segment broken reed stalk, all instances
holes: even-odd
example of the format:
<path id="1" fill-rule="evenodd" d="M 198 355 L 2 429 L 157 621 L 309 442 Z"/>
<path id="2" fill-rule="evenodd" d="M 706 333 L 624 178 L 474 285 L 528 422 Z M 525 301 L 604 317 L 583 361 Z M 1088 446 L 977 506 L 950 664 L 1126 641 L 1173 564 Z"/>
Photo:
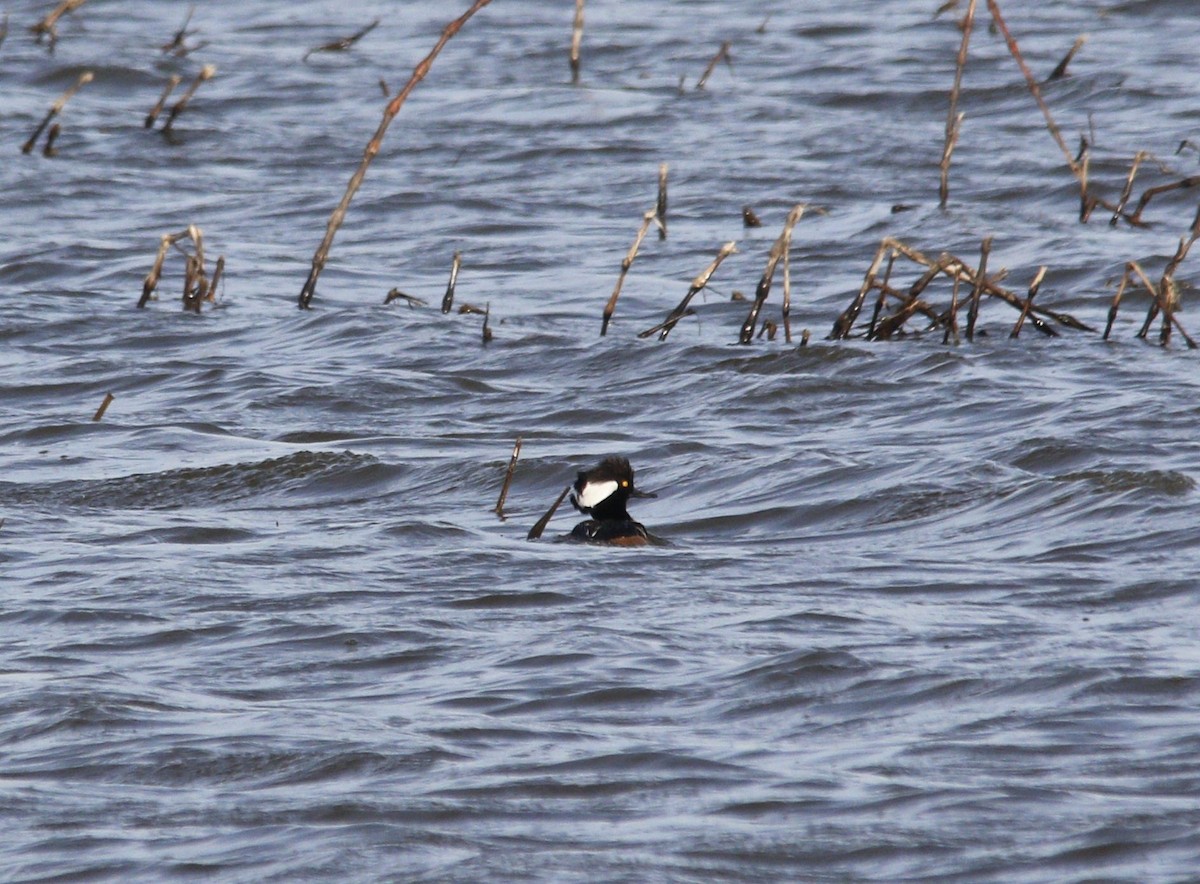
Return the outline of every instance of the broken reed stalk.
<path id="1" fill-rule="evenodd" d="M 805 204 L 797 204 L 787 216 L 783 230 L 770 250 L 766 267 L 756 289 L 755 298 L 748 315 L 740 330 L 739 337 L 739 344 L 748 344 L 752 339 L 758 316 L 769 293 L 777 266 L 790 246 L 792 229 L 802 216 L 805 208 Z"/>
<path id="2" fill-rule="evenodd" d="M 644 213 L 642 223 L 631 247 L 622 261 L 620 273 L 612 293 L 605 306 L 602 319 L 601 337 L 606 336 L 608 327 L 613 314 L 627 274 L 637 254 L 650 226 L 657 219 L 657 209 L 651 209 Z"/>
<path id="3" fill-rule="evenodd" d="M 1033 300 L 1037 293 L 1047 271 L 1047 266 L 1041 265 L 1029 287 L 1028 294 L 1020 315 L 1010 335 L 1010 339 L 1017 339 L 1025 321 L 1028 316 L 1031 309 Z"/>
<path id="4" fill-rule="evenodd" d="M 61 112 L 69 100 L 85 85 L 91 82 L 94 78 L 94 73 L 90 71 L 83 71 L 73 85 L 66 89 L 62 94 L 53 104 L 39 125 L 27 141 L 23 145 L 21 150 L 23 154 L 29 154 L 33 149 L 37 140 L 53 118 Z"/>
<path id="5" fill-rule="evenodd" d="M 204 299 L 210 302 L 216 303 L 216 297 L 217 287 L 222 278 L 225 267 L 225 258 L 223 254 L 217 259 L 212 277 L 208 284 L 208 289 Z"/>
<path id="6" fill-rule="evenodd" d="M 1107 341 L 1119 309 L 1120 304 L 1124 293 L 1131 280 L 1132 267 L 1127 263 L 1109 310 L 1105 329 L 1103 333 L 1102 339 Z"/>
<path id="7" fill-rule="evenodd" d="M 451 312 L 454 296 L 457 278 L 461 264 L 461 259 L 460 252 L 456 250 L 453 254 L 451 271 L 446 291 L 443 297 L 441 308 L 442 314 L 447 314 Z"/>
<path id="8" fill-rule="evenodd" d="M 731 241 L 723 245 L 715 258 L 705 270 L 694 279 L 688 291 L 677 307 L 673 309 L 664 322 L 659 325 L 638 334 L 639 339 L 648 337 L 658 332 L 660 341 L 665 341 L 670 332 L 685 314 L 691 299 L 705 287 L 713 274 L 725 258 L 737 251 L 735 242 Z"/>
<path id="9" fill-rule="evenodd" d="M 1110 220 L 1110 226 L 1116 227 L 1132 192 L 1134 180 L 1140 165 L 1148 155 L 1145 151 L 1138 151 L 1133 158 L 1129 172 L 1117 204 Z"/>
<path id="10" fill-rule="evenodd" d="M 182 80 L 181 76 L 174 74 L 170 76 L 158 101 L 147 115 L 144 121 L 144 128 L 153 128 L 169 96 Z"/>
<path id="11" fill-rule="evenodd" d="M 888 294 L 891 290 L 889 284 L 892 271 L 899 253 L 893 249 L 889 252 L 888 261 L 882 280 L 878 285 L 880 294 L 876 301 L 871 320 L 868 326 L 867 336 L 868 340 L 874 336 L 877 324 Z"/>
<path id="12" fill-rule="evenodd" d="M 204 66 L 182 96 L 172 107 L 163 127 L 162 132 L 169 135 L 173 130 L 174 121 L 186 107 L 201 84 L 214 76 L 216 72 L 216 66 L 209 64 Z"/>
<path id="13" fill-rule="evenodd" d="M 1145 339 L 1150 326 L 1160 310 L 1164 315 L 1164 321 L 1174 326 L 1184 338 L 1189 349 L 1197 349 L 1197 344 L 1187 333 L 1174 314 L 1174 310 L 1165 301 L 1158 288 L 1149 279 L 1138 263 L 1132 261 L 1126 266 L 1136 274 L 1152 298 L 1151 309 L 1143 326 L 1136 336 Z M 1168 343 L 1165 334 L 1162 343 Z"/>
<path id="14" fill-rule="evenodd" d="M 569 62 L 571 73 L 571 81 L 573 85 L 579 83 L 581 60 L 581 45 L 584 20 L 584 0 L 576 0 L 569 57 Z"/>
<path id="15" fill-rule="evenodd" d="M 973 341 L 975 327 L 986 278 L 987 263 L 992 244 L 992 236 L 986 236 L 981 243 L 979 263 L 975 281 L 972 291 L 967 323 L 966 336 L 969 342 Z"/>
<path id="16" fill-rule="evenodd" d="M 393 288 L 386 294 L 384 304 L 390 304 L 393 300 L 402 299 L 406 301 L 411 309 L 416 306 L 423 306 L 427 303 L 419 298 L 412 296 L 401 291 L 397 288 Z"/>
<path id="17" fill-rule="evenodd" d="M 101 420 L 110 404 L 114 401 L 115 397 L 110 391 L 105 395 L 104 399 L 92 418 L 93 423 Z"/>
<path id="18" fill-rule="evenodd" d="M 329 219 L 324 237 L 313 255 L 310 273 L 299 294 L 298 307 L 309 310 L 319 276 L 324 267 L 336 233 L 343 222 L 351 201 L 361 185 L 370 163 L 381 148 L 382 142 L 388 128 L 415 87 L 428 73 L 435 59 L 445 45 L 477 11 L 487 5 L 491 0 L 476 0 L 468 10 L 445 27 L 432 50 L 416 67 L 408 82 L 390 101 L 385 109 L 379 126 L 364 150 L 363 157 L 351 179 L 342 198 Z"/>
<path id="19" fill-rule="evenodd" d="M 869 340 L 888 340 L 918 311 L 924 312 L 937 325 L 941 320 L 937 313 L 925 302 L 919 299 L 924 290 L 940 273 L 952 271 L 956 274 L 961 272 L 961 262 L 947 253 L 943 253 L 909 289 L 907 293 L 902 293 L 883 284 L 879 284 L 884 295 L 890 294 L 901 299 L 904 303 L 899 311 L 879 321 L 867 336 Z"/>
<path id="20" fill-rule="evenodd" d="M 162 45 L 159 49 L 164 53 L 175 51 L 177 55 L 183 56 L 187 54 L 188 49 L 184 46 L 187 37 L 193 32 L 188 31 L 188 27 L 195 11 L 195 4 L 192 4 L 189 9 L 184 21 L 180 28 L 176 31 L 171 41 Z"/>
<path id="21" fill-rule="evenodd" d="M 1164 320 L 1160 338 L 1163 346 L 1170 342 L 1171 319 L 1179 306 L 1179 291 L 1174 279 L 1176 271 L 1189 252 L 1191 247 L 1200 235 L 1200 209 L 1198 209 L 1187 237 L 1180 239 L 1176 252 L 1168 262 L 1164 269 L 1157 287 L 1158 300 L 1164 314 Z M 1143 337 L 1152 318 L 1147 318 L 1147 327 L 1142 330 Z"/>
<path id="22" fill-rule="evenodd" d="M 51 158 L 58 155 L 58 151 L 54 144 L 61 130 L 60 124 L 54 123 L 48 132 L 45 144 L 43 150 L 43 156 L 47 158 Z"/>
<path id="23" fill-rule="evenodd" d="M 343 51 L 350 48 L 380 24 L 380 19 L 377 18 L 368 25 L 351 35 L 314 48 L 307 51 L 302 57 L 302 62 L 306 62 L 311 55 L 320 52 L 330 52 Z"/>
<path id="24" fill-rule="evenodd" d="M 853 325 L 859 314 L 868 292 L 876 286 L 876 275 L 887 251 L 890 247 L 889 238 L 885 238 L 880 244 L 864 278 L 861 288 L 851 303 L 835 321 L 829 337 L 833 340 L 848 338 Z"/>
<path id="25" fill-rule="evenodd" d="M 489 324 L 490 312 L 490 302 L 485 303 L 484 318 L 481 333 L 482 343 L 485 345 L 491 342 L 494 336 Z"/>
<path id="26" fill-rule="evenodd" d="M 696 85 L 697 90 L 704 89 L 707 81 L 710 76 L 719 62 L 724 59 L 732 70 L 732 60 L 729 53 L 730 43 L 726 41 L 721 44 L 718 51 L 709 62 L 702 75 Z"/>
<path id="27" fill-rule="evenodd" d="M 1036 80 L 1024 60 L 1018 45 L 1008 28 L 1001 13 L 996 0 L 985 0 L 994 23 L 1004 37 L 1007 47 L 1019 66 L 1026 80 L 1029 89 L 1044 116 L 1048 130 L 1064 155 L 1071 171 L 1082 182 L 1079 166 L 1067 146 L 1043 96 Z"/>
<path id="28" fill-rule="evenodd" d="M 951 304 L 948 312 L 948 316 L 942 341 L 943 345 L 948 344 L 951 334 L 953 334 L 956 346 L 959 342 L 958 328 L 957 321 L 957 314 L 959 299 L 959 292 L 961 281 L 961 276 L 956 274 L 953 281 Z"/>
<path id="29" fill-rule="evenodd" d="M 570 491 L 572 486 L 568 485 L 563 490 L 547 512 L 543 516 L 530 530 L 527 535 L 527 540 L 535 540 L 540 538 L 546 527 L 556 511 Z"/>
<path id="30" fill-rule="evenodd" d="M 1187 189 L 1200 184 L 1200 176 L 1190 176 L 1176 182 L 1152 187 L 1143 192 L 1133 213 L 1126 219 L 1136 226 L 1142 226 L 1141 215 L 1152 198 L 1163 193 L 1181 189 Z"/>
<path id="31" fill-rule="evenodd" d="M 522 441 L 522 437 L 518 436 L 515 443 L 510 459 L 497 503 L 494 510 L 503 520 L 504 517 L 504 506 L 513 478 L 521 449 Z"/>
<path id="32" fill-rule="evenodd" d="M 49 50 L 53 52 L 57 39 L 57 23 L 63 15 L 73 12 L 83 5 L 86 0 L 63 0 L 39 22 L 32 26 L 30 30 L 35 36 L 36 42 L 40 44 L 44 36 L 49 38 L 48 45 Z"/>
<path id="33" fill-rule="evenodd" d="M 781 312 L 785 335 L 785 343 L 792 343 L 790 324 L 791 281 L 790 276 L 790 231 L 789 234 L 789 241 L 783 252 L 783 300 Z"/>
<path id="34" fill-rule="evenodd" d="M 940 171 L 939 206 L 944 209 L 947 203 L 949 190 L 948 179 L 951 156 L 959 135 L 964 115 L 957 112 L 957 107 L 975 13 L 977 0 L 970 0 L 966 13 L 962 22 L 962 37 L 956 60 L 956 71 L 949 99 L 949 108 L 945 128 L 945 139 Z"/>
<path id="35" fill-rule="evenodd" d="M 150 299 L 158 284 L 166 256 L 170 248 L 182 239 L 191 238 L 196 247 L 197 253 L 203 267 L 202 234 L 197 225 L 191 225 L 186 229 L 174 234 L 166 234 L 162 235 L 156 258 L 151 270 L 147 275 L 144 281 L 142 294 L 137 305 L 138 308 L 143 308 Z M 185 279 L 185 294 L 190 284 Z M 189 267 L 192 256 L 188 255 Z"/>
<path id="36" fill-rule="evenodd" d="M 659 165 L 658 182 L 658 194 L 656 203 L 655 214 L 658 224 L 659 241 L 667 239 L 667 220 L 668 198 L 667 186 L 668 174 L 668 164 L 664 162 Z"/>
<path id="37" fill-rule="evenodd" d="M 1048 82 L 1064 78 L 1067 74 L 1067 69 L 1076 54 L 1087 41 L 1087 35 L 1078 36 L 1064 57 L 1054 69 L 1048 78 Z"/>

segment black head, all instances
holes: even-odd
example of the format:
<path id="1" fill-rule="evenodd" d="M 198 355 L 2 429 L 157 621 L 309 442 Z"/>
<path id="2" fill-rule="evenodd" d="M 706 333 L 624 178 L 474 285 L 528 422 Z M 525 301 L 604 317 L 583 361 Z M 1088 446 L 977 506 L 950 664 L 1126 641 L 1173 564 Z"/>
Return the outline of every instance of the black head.
<path id="1" fill-rule="evenodd" d="M 604 459 L 594 469 L 578 472 L 571 496 L 571 502 L 576 509 L 598 520 L 618 519 L 629 520 L 626 504 L 630 496 L 650 496 L 636 490 L 634 484 L 634 472 L 627 458 L 612 456 Z"/>

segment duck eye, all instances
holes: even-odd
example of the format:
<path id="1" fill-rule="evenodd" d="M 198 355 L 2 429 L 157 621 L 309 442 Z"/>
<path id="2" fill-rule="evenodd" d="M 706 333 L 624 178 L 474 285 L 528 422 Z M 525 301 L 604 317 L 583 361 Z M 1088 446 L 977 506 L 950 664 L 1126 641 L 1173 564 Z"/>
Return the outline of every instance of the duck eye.
<path id="1" fill-rule="evenodd" d="M 621 480 L 621 487 L 629 487 L 629 483 L 628 480 Z"/>

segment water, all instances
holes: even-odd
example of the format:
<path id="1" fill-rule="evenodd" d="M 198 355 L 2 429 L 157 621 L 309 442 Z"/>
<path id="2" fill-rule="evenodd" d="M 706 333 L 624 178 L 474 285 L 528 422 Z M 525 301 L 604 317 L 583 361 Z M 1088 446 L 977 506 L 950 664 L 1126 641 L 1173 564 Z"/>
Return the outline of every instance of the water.
<path id="1" fill-rule="evenodd" d="M 484 8 L 448 46 L 396 120 L 337 239 L 310 312 L 295 309 L 310 257 L 384 105 L 379 79 L 397 89 L 455 11 L 441 4 L 282 2 L 197 7 L 190 42 L 209 45 L 181 60 L 162 55 L 188 4 L 94 1 L 63 20 L 52 57 L 25 32 L 51 4 L 15 2 L 1 55 L 0 284 L 0 716 L 0 870 L 6 879 L 156 880 L 202 874 L 222 880 L 1175 880 L 1191 878 L 1200 859 L 1200 659 L 1196 621 L 1198 364 L 1177 337 L 1166 350 L 1136 340 L 1147 298 L 1132 292 L 1107 344 L 1095 332 L 1007 338 L 1015 311 L 985 302 L 975 343 L 942 346 L 940 333 L 884 343 L 824 341 L 885 235 L 973 261 L 986 234 L 1015 291 L 1048 264 L 1039 301 L 1101 328 L 1124 261 L 1139 260 L 1156 279 L 1194 215 L 1194 193 L 1168 193 L 1150 204 L 1151 229 L 1077 224 L 1078 189 L 982 5 L 962 102 L 967 116 L 945 213 L 936 208 L 937 166 L 958 30 L 929 3 L 780 3 L 739 10 L 715 1 L 588 4 L 582 85 L 568 85 L 569 5 L 506 0 Z M 1045 89 L 1068 143 L 1094 128 L 1093 180 L 1115 198 L 1134 152 L 1148 149 L 1180 175 L 1195 172 L 1195 104 L 1194 52 L 1200 26 L 1188 2 L 1005 3 L 1009 23 L 1036 71 L 1049 71 L 1080 32 L 1091 34 L 1068 79 Z M 621 551 L 553 543 L 574 521 L 561 510 L 541 543 L 524 535 L 574 473 L 611 452 L 627 455 L 657 497 L 632 509 L 669 547 Z M 794 203 L 812 205 L 792 238 L 793 330 L 811 329 L 811 345 L 734 342 L 768 250 Z M 135 309 L 160 236 L 191 224 L 229 265 L 218 305 L 197 316 L 180 311 L 181 258 L 170 258 L 157 302 Z M 654 190 L 659 162 L 670 163 L 669 239 L 646 238 L 606 338 L 598 337 L 601 309 Z M 174 143 L 140 125 L 170 72 L 189 78 L 206 62 L 219 69 L 177 121 Z M 65 107 L 56 159 L 17 152 L 51 102 L 87 68 L 97 76 Z M 739 245 L 668 341 L 643 340 L 727 240 Z M 481 344 L 482 317 L 438 312 L 454 250 L 464 257 L 455 301 L 490 307 L 494 341 Z M 492 511 L 515 437 L 525 442 L 503 522 Z M 378 17 L 384 20 L 351 51 L 300 56 Z M 691 87 L 724 39 L 734 55 L 699 92 Z M 423 309 L 382 301 L 393 286 L 428 301 Z M 1172 180 L 1147 162 L 1137 187 Z M 765 226 L 743 230 L 741 206 L 752 205 Z M 763 315 L 779 321 L 779 279 Z M 101 422 L 90 418 L 108 391 L 116 396 Z"/>

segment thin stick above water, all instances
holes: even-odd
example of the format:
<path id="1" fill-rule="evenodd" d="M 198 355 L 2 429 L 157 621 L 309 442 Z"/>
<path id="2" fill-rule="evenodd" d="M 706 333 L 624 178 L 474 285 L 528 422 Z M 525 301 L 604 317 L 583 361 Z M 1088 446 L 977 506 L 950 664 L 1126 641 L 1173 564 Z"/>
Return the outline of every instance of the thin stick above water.
<path id="1" fill-rule="evenodd" d="M 572 85 L 579 83 L 581 60 L 581 45 L 584 20 L 584 0 L 576 0 L 569 59 Z"/>
<path id="2" fill-rule="evenodd" d="M 61 112 L 69 100 L 85 85 L 89 83 L 94 79 L 93 71 L 85 71 L 79 75 L 75 84 L 66 89 L 62 94 L 52 105 L 40 124 L 22 147 L 22 153 L 29 154 L 33 149 L 38 138 L 53 118 Z"/>
<path id="3" fill-rule="evenodd" d="M 644 213 L 642 223 L 631 247 L 622 262 L 619 276 L 612 293 L 604 309 L 602 321 L 601 336 L 605 336 L 626 276 L 637 254 L 650 226 L 655 220 L 657 216 L 655 208 Z"/>
<path id="4" fill-rule="evenodd" d="M 787 218 L 783 229 L 770 251 L 765 269 L 756 289 L 755 299 L 748 315 L 740 330 L 739 337 L 739 344 L 748 344 L 752 339 L 758 316 L 769 293 L 777 266 L 790 246 L 792 229 L 802 216 L 805 208 L 805 204 L 798 204 L 792 209 Z"/>
<path id="5" fill-rule="evenodd" d="M 945 140 L 940 171 L 939 207 L 945 208 L 948 198 L 949 189 L 948 180 L 951 155 L 960 133 L 963 115 L 957 112 L 957 107 L 974 19 L 977 0 L 970 0 L 966 13 L 962 22 L 962 38 L 956 60 L 956 70 L 949 100 L 949 106 L 945 128 Z"/>
<path id="6" fill-rule="evenodd" d="M 718 51 L 709 62 L 702 75 L 696 85 L 697 90 L 704 89 L 707 81 L 713 72 L 716 66 L 721 60 L 725 60 L 726 64 L 732 69 L 732 60 L 729 53 L 730 43 L 726 41 L 721 44 Z"/>
<path id="7" fill-rule="evenodd" d="M 547 512 L 543 516 L 530 530 L 527 535 L 527 540 L 535 540 L 540 538 L 549 522 L 570 491 L 572 486 L 568 485 L 563 490 Z"/>
<path id="8" fill-rule="evenodd" d="M 723 245 L 716 257 L 704 271 L 696 277 L 688 291 L 677 307 L 671 312 L 663 323 L 640 333 L 638 338 L 645 338 L 657 332 L 661 341 L 665 341 L 670 332 L 678 322 L 685 314 L 691 299 L 705 287 L 713 274 L 725 258 L 736 252 L 736 243 L 732 241 Z"/>
<path id="9" fill-rule="evenodd" d="M 667 237 L 667 219 L 668 197 L 667 186 L 668 164 L 664 162 L 659 165 L 658 182 L 658 194 L 655 209 L 659 232 L 659 239 L 664 241 Z"/>
<path id="10" fill-rule="evenodd" d="M 328 221 L 325 235 L 313 256 L 311 270 L 298 298 L 299 309 L 309 309 L 319 276 L 325 265 L 336 233 L 343 222 L 351 201 L 361 185 L 370 163 L 381 148 L 383 139 L 389 126 L 414 88 L 428 73 L 434 60 L 445 45 L 477 11 L 487 5 L 491 0 L 476 0 L 466 12 L 446 26 L 432 50 L 416 67 L 408 82 L 391 100 L 385 108 L 380 125 L 364 150 L 363 157 L 357 169 L 353 175 L 341 200 Z"/>
<path id="11" fill-rule="evenodd" d="M 351 35 L 314 48 L 307 51 L 302 58 L 305 63 L 311 55 L 320 52 L 334 52 L 347 50 L 377 27 L 381 20 L 377 18 L 368 25 Z"/>
<path id="12" fill-rule="evenodd" d="M 456 251 L 453 254 L 451 272 L 441 306 L 441 313 L 446 314 L 451 312 L 455 291 L 457 278 L 461 265 L 461 259 L 460 252 Z"/>
<path id="13" fill-rule="evenodd" d="M 494 510 L 502 519 L 506 498 L 513 479 L 521 448 L 522 442 L 522 437 L 518 436 L 513 449 L 498 500 Z"/>

